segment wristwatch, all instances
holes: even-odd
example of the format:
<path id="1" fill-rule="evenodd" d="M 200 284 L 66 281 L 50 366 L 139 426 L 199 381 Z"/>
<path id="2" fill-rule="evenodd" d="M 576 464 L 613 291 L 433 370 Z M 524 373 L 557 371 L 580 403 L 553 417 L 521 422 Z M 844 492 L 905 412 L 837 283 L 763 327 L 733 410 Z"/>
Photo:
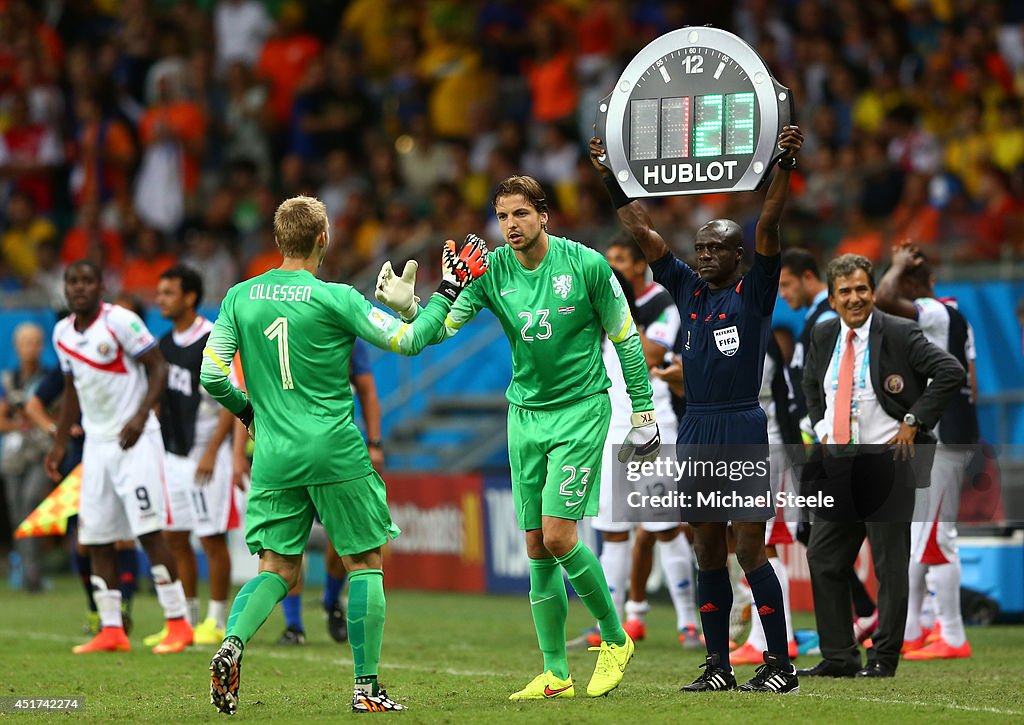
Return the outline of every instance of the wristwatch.
<path id="1" fill-rule="evenodd" d="M 780 169 L 787 170 L 793 170 L 797 168 L 797 158 L 795 155 L 790 157 L 782 157 L 778 160 L 777 164 Z"/>
<path id="2" fill-rule="evenodd" d="M 368 439 L 366 445 L 370 447 L 382 448 L 382 439 Z"/>
<path id="3" fill-rule="evenodd" d="M 921 424 L 913 413 L 907 413 L 903 419 L 903 423 L 911 427 L 917 427 Z"/>

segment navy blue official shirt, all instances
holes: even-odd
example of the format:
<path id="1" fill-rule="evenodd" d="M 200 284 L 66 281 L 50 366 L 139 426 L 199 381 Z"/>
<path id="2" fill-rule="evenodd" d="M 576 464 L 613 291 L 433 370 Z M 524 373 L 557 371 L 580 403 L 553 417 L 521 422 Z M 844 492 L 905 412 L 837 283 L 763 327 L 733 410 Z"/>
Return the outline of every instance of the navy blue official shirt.
<path id="1" fill-rule="evenodd" d="M 363 374 L 372 373 L 372 366 L 371 366 L 367 343 L 359 338 L 355 338 L 352 352 L 350 360 L 350 377 L 353 378 Z"/>
<path id="2" fill-rule="evenodd" d="M 63 394 L 65 383 L 64 373 L 58 365 L 50 371 L 35 390 L 34 395 L 39 398 L 44 407 L 48 408 Z M 84 441 L 84 434 L 77 436 L 70 436 L 67 443 L 65 457 L 58 469 L 61 476 L 65 476 L 73 470 L 82 460 Z M 75 423 L 81 426 L 81 414 Z"/>
<path id="3" fill-rule="evenodd" d="M 754 463 L 768 456 L 767 417 L 758 402 L 773 310 L 778 291 L 781 255 L 766 257 L 755 253 L 753 266 L 734 286 L 713 290 L 694 270 L 670 253 L 651 264 L 655 280 L 668 290 L 680 310 L 686 413 L 680 422 L 677 443 L 697 447 L 697 455 L 704 459 Z M 762 474 L 746 475 L 727 484 L 738 494 L 763 502 L 759 505 L 685 507 L 681 514 L 688 521 L 764 521 L 774 515 L 774 507 L 767 503 L 771 500 L 770 478 L 767 471 Z M 714 476 L 692 476 L 685 485 L 691 496 L 722 489 L 722 481 Z"/>
<path id="4" fill-rule="evenodd" d="M 39 384 L 34 393 L 40 400 L 44 407 L 49 407 L 62 395 L 65 383 L 64 374 L 58 367 L 49 371 L 46 376 Z"/>
<path id="5" fill-rule="evenodd" d="M 707 410 L 731 411 L 757 405 L 772 316 L 778 292 L 781 255 L 767 257 L 756 253 L 750 270 L 734 286 L 714 290 L 688 265 L 670 253 L 650 264 L 656 281 L 669 291 L 680 311 L 685 394 L 689 413 Z"/>

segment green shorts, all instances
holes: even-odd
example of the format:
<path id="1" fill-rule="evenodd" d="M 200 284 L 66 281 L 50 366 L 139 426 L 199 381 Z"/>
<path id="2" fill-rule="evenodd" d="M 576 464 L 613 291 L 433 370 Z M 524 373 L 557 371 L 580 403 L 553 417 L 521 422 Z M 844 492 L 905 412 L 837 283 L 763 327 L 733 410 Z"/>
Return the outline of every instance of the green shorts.
<path id="1" fill-rule="evenodd" d="M 399 535 L 400 529 L 393 523 L 387 503 L 385 484 L 376 472 L 349 481 L 280 489 L 250 489 L 246 513 L 246 542 L 251 553 L 269 550 L 282 555 L 298 555 L 304 552 L 315 514 L 318 514 L 332 545 L 340 556 L 353 555 L 373 550 Z"/>
<path id="2" fill-rule="evenodd" d="M 542 515 L 575 520 L 597 515 L 600 499 L 599 492 L 603 452 L 611 416 L 610 399 L 605 392 L 555 410 L 529 410 L 510 404 L 507 429 L 513 494 L 520 530 L 541 529 Z"/>

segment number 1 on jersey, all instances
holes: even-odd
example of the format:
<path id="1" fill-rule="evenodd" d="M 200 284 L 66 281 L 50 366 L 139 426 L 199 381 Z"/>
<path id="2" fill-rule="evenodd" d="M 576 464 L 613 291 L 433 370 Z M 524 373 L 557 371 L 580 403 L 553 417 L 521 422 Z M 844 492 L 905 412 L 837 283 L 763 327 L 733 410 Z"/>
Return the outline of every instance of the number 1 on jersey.
<path id="1" fill-rule="evenodd" d="M 278 317 L 266 329 L 264 333 L 269 339 L 277 341 L 282 387 L 286 390 L 294 389 L 290 366 L 288 343 L 288 321 L 286 317 Z"/>

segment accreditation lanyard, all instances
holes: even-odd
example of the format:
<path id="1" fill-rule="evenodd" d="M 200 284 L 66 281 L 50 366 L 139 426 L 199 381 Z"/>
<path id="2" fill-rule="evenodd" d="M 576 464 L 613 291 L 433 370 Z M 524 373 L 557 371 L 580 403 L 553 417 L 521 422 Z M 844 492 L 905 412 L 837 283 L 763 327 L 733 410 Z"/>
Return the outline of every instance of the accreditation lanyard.
<path id="1" fill-rule="evenodd" d="M 870 346 L 868 345 L 865 350 L 860 369 L 859 375 L 854 382 L 854 393 L 851 397 L 850 444 L 859 444 L 859 402 L 866 388 L 866 381 L 869 368 Z M 832 384 L 833 394 L 837 393 L 839 385 L 839 374 L 841 346 L 845 335 L 838 334 L 833 356 L 833 369 Z M 852 340 L 850 344 L 855 344 Z"/>

